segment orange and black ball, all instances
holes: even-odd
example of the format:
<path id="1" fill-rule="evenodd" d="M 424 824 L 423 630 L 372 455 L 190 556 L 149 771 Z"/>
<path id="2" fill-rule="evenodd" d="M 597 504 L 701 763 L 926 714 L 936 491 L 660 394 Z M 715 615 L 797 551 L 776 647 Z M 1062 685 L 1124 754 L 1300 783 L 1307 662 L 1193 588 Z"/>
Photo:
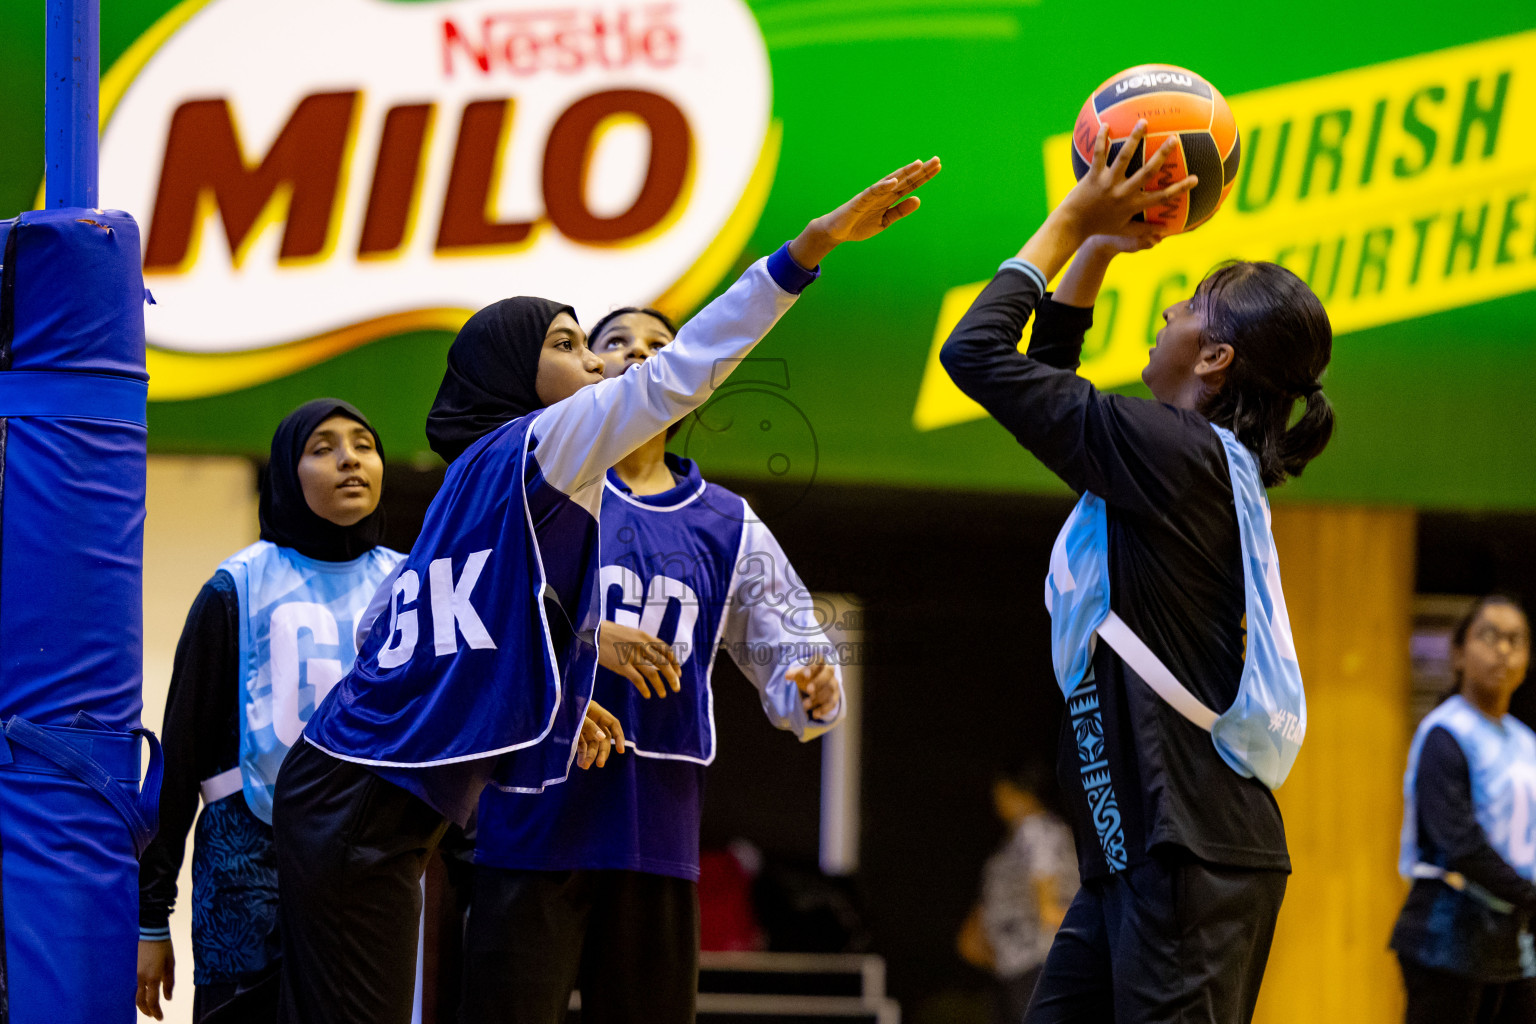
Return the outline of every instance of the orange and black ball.
<path id="1" fill-rule="evenodd" d="M 1139 119 L 1147 121 L 1148 131 L 1140 151 L 1131 155 L 1130 172 L 1141 167 L 1147 153 L 1154 153 L 1171 134 L 1178 142 L 1155 178 L 1144 186 L 1149 191 L 1158 191 L 1192 173 L 1200 179 L 1194 189 L 1151 208 L 1137 218 L 1160 226 L 1169 234 L 1192 230 L 1211 218 L 1227 196 L 1236 180 L 1240 158 L 1239 135 L 1232 112 L 1221 93 L 1198 73 L 1165 63 L 1134 66 L 1109 78 L 1091 94 L 1081 110 L 1073 132 L 1072 159 L 1079 180 L 1089 168 L 1094 142 L 1101 125 L 1109 126 L 1110 157 L 1112 161 Z"/>

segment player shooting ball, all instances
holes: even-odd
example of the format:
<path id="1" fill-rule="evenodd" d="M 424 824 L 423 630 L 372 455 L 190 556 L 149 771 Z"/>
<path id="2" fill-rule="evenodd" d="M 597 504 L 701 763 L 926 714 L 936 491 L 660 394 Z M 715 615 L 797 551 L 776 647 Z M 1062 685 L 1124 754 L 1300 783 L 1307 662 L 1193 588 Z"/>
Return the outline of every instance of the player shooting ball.
<path id="1" fill-rule="evenodd" d="M 1334 419 L 1319 379 L 1331 355 L 1331 329 L 1323 306 L 1303 281 L 1275 263 L 1235 261 L 1212 270 L 1189 297 L 1169 307 L 1142 376 L 1152 399 L 1103 392 L 1075 373 L 1103 273 L 1117 256 L 1159 244 L 1159 228 L 1134 218 L 1193 189 L 1194 175 L 1149 191 L 1178 140 L 1171 137 L 1130 174 L 1147 132 L 1140 121 L 1110 162 L 1108 129 L 1098 131 L 1087 172 L 1015 256 L 1006 261 L 945 342 L 942 361 L 954 381 L 1082 498 L 1055 544 L 1047 586 L 1056 674 L 1067 701 L 1057 769 L 1074 829 L 1083 884 L 1053 942 L 1027 1018 L 1031 1024 L 1060 1021 L 1251 1020 L 1290 866 L 1281 817 L 1273 793 L 1299 749 L 1306 714 L 1263 491 L 1298 474 L 1328 443 Z M 1015 347 L 1032 312 L 1036 320 L 1027 354 Z M 1045 286 L 1076 252 L 1054 295 Z"/>

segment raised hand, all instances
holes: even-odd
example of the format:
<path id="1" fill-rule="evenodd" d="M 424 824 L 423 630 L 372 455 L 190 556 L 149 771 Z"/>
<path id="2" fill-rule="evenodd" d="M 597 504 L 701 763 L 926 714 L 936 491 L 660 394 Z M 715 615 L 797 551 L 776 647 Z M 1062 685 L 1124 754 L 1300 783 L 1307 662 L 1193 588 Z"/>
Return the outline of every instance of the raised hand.
<path id="1" fill-rule="evenodd" d="M 680 691 L 680 663 L 671 646 L 643 630 L 604 620 L 599 629 L 599 665 L 629 680 L 645 699 L 650 699 L 653 688 L 657 697 L 666 697 L 669 688 L 674 693 Z"/>
<path id="2" fill-rule="evenodd" d="M 819 653 L 808 664 L 791 669 L 786 674 L 785 678 L 796 685 L 803 695 L 802 706 L 815 718 L 822 721 L 829 720 L 836 711 L 841 700 L 841 689 L 835 673 Z"/>
<path id="3" fill-rule="evenodd" d="M 611 751 L 616 749 L 618 753 L 624 753 L 626 748 L 622 726 L 615 717 L 595 701 L 589 701 L 577 744 L 577 766 L 584 770 L 595 766 L 600 768 L 605 765 Z"/>
<path id="4" fill-rule="evenodd" d="M 813 269 L 832 249 L 844 242 L 865 240 L 879 234 L 892 224 L 918 210 L 921 200 L 912 193 L 936 176 L 942 168 L 938 156 L 925 161 L 917 160 L 892 172 L 832 211 L 813 220 L 790 245 L 790 253 L 801 266 Z"/>
<path id="5" fill-rule="evenodd" d="M 1038 267 L 1048 280 L 1055 276 L 1071 255 L 1093 235 L 1125 235 L 1131 231 L 1131 217 L 1194 187 L 1199 180 L 1191 174 L 1163 189 L 1149 193 L 1143 187 L 1164 165 L 1176 141 L 1170 138 L 1152 154 L 1136 172 L 1127 176 L 1130 160 L 1146 136 L 1146 121 L 1139 121 L 1112 163 L 1108 159 L 1108 129 L 1102 127 L 1096 139 L 1090 168 L 1025 245 L 1018 255 Z"/>
<path id="6" fill-rule="evenodd" d="M 1147 122 L 1140 120 L 1112 162 L 1108 161 L 1109 144 L 1107 127 L 1102 125 L 1095 140 L 1093 158 L 1088 171 L 1057 208 L 1072 221 L 1084 240 L 1093 234 L 1123 232 L 1133 216 L 1169 199 L 1188 191 L 1199 182 L 1196 176 L 1188 175 L 1164 189 L 1150 192 L 1143 190 L 1148 181 L 1153 180 L 1174 149 L 1177 141 L 1170 135 L 1135 173 L 1127 175 L 1132 157 L 1140 149 L 1147 132 Z"/>
<path id="7" fill-rule="evenodd" d="M 1161 226 L 1144 222 L 1130 222 L 1118 232 L 1095 234 L 1086 239 L 1079 250 L 1079 254 L 1092 253 L 1111 253 L 1118 254 L 1131 253 L 1151 249 L 1164 239 Z"/>

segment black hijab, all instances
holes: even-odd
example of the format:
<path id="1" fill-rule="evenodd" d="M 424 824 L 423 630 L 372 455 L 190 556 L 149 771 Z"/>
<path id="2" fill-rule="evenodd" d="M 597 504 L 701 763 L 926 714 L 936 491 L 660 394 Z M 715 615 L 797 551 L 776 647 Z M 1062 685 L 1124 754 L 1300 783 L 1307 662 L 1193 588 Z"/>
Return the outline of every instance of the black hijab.
<path id="1" fill-rule="evenodd" d="M 384 453 L 379 436 L 363 414 L 349 403 L 331 397 L 309 401 L 284 417 L 273 435 L 268 466 L 261 476 L 259 509 L 260 539 L 297 550 L 300 554 L 319 560 L 336 562 L 354 559 L 381 543 L 386 518 L 382 504 L 366 517 L 350 527 L 338 526 L 314 512 L 305 501 L 297 471 L 308 438 L 321 423 L 337 414 L 353 420 L 370 430 L 382 461 Z"/>
<path id="2" fill-rule="evenodd" d="M 504 424 L 543 407 L 535 388 L 540 353 L 548 330 L 559 312 L 576 316 L 571 306 L 536 297 L 513 297 L 496 302 L 475 313 L 459 331 L 448 352 L 446 372 L 427 419 L 426 431 L 431 449 L 450 463 L 477 440 Z"/>

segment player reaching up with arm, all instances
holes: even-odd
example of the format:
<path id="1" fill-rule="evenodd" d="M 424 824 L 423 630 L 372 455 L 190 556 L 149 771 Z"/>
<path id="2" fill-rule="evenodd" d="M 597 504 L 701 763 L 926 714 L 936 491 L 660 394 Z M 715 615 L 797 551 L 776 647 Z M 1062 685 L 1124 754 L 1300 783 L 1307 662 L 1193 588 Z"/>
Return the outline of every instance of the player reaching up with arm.
<path id="1" fill-rule="evenodd" d="M 906 165 L 811 224 L 781 250 L 751 266 L 735 284 L 694 318 L 671 347 L 636 373 L 606 382 L 570 307 L 541 298 L 504 299 L 471 316 L 449 350 L 447 370 L 427 422 L 429 441 L 451 465 L 411 553 L 384 589 L 385 601 L 350 671 L 311 717 L 279 780 L 275 809 L 284 967 L 282 1021 L 390 1024 L 409 1020 L 422 870 L 450 820 L 465 823 L 487 782 L 534 791 L 565 778 L 576 755 L 596 669 L 595 636 L 599 618 L 597 544 L 604 475 L 612 464 L 705 401 L 720 382 L 718 368 L 749 353 L 817 274 L 817 266 L 838 244 L 872 237 L 919 206 L 912 192 L 940 171 L 937 159 Z"/>

